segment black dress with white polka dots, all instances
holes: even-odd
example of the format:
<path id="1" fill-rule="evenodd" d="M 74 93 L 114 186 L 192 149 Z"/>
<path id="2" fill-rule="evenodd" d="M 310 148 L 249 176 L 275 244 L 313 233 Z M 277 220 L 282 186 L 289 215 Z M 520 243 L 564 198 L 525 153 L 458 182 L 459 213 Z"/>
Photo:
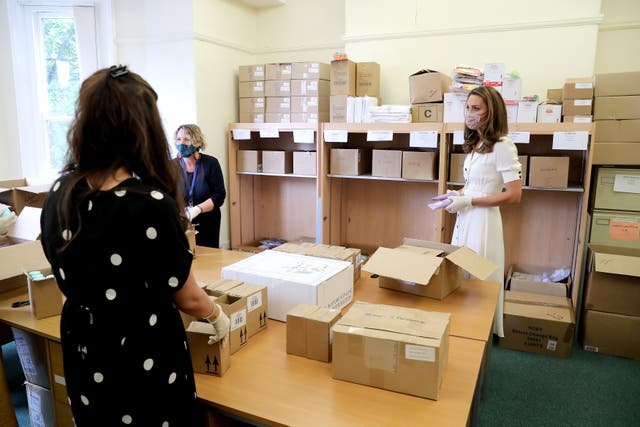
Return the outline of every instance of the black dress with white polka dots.
<path id="1" fill-rule="evenodd" d="M 68 229 L 60 222 L 57 214 L 61 201 L 61 190 L 68 180 L 64 176 L 54 184 L 45 203 L 42 214 L 42 245 L 61 289 L 66 297 L 61 320 L 61 337 L 66 385 L 76 426 L 116 426 L 123 425 L 169 427 L 198 425 L 194 378 L 185 333 L 179 312 L 173 301 L 173 294 L 183 286 L 190 270 L 192 257 L 178 214 L 177 204 L 171 197 L 134 179 L 124 181 L 110 191 L 93 192 L 86 196 L 86 181 L 79 182 L 71 195 L 79 213 Z"/>

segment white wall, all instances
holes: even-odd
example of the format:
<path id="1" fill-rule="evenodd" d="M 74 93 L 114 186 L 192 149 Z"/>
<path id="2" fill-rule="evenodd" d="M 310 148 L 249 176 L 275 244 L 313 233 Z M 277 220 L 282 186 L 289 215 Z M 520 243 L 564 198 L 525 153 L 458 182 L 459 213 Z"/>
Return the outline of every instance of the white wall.
<path id="1" fill-rule="evenodd" d="M 607 73 L 629 71 L 640 71 L 640 55 L 637 48 L 640 44 L 640 0 L 602 0 L 602 13 L 605 18 L 599 31 L 596 55 L 595 73 Z"/>
<path id="2" fill-rule="evenodd" d="M 18 122 L 13 70 L 13 66 L 11 54 L 11 43 L 8 22 L 9 22 L 6 1 L 0 1 L 0 51 L 2 54 L 2 71 L 0 74 L 0 180 L 5 179 L 11 179 L 22 177 L 18 129 L 17 122 Z"/>

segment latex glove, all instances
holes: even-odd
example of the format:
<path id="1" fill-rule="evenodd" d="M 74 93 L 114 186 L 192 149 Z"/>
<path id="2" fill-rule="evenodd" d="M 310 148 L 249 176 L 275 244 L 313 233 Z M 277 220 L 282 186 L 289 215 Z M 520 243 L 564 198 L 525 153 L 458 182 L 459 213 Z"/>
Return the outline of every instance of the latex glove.
<path id="1" fill-rule="evenodd" d="M 224 338 L 229 334 L 230 330 L 230 321 L 228 317 L 224 312 L 220 306 L 216 304 L 219 310 L 219 314 L 215 319 L 207 318 L 210 324 L 214 327 L 215 331 L 215 336 L 211 336 L 209 340 L 209 345 Z"/>
<path id="2" fill-rule="evenodd" d="M 445 208 L 448 212 L 452 213 L 456 213 L 462 210 L 466 209 L 471 206 L 471 202 L 472 198 L 469 196 L 448 196 L 453 201 L 450 205 Z"/>
<path id="3" fill-rule="evenodd" d="M 202 209 L 200 207 L 196 206 L 188 206 L 184 209 L 186 210 L 186 215 L 190 222 L 194 222 L 193 221 L 200 213 L 202 213 Z"/>
<path id="4" fill-rule="evenodd" d="M 450 197 L 451 196 L 459 196 L 462 194 L 457 190 L 447 190 L 447 193 L 432 198 L 432 200 L 437 201 L 441 201 L 446 199 Z"/>
<path id="5" fill-rule="evenodd" d="M 10 212 L 7 216 L 6 213 L 4 216 L 0 217 L 0 235 L 5 234 L 7 233 L 9 229 L 16 221 L 16 216 L 14 212 Z"/>

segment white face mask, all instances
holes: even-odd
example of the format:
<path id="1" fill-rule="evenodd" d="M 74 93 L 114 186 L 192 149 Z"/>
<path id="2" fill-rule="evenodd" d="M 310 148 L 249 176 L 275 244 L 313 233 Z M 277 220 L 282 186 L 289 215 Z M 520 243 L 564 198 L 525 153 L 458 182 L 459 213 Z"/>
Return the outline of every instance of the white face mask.
<path id="1" fill-rule="evenodd" d="M 480 126 L 482 121 L 482 119 L 481 115 L 474 113 L 467 113 L 467 114 L 465 118 L 465 123 L 468 128 L 473 130 L 477 130 Z"/>

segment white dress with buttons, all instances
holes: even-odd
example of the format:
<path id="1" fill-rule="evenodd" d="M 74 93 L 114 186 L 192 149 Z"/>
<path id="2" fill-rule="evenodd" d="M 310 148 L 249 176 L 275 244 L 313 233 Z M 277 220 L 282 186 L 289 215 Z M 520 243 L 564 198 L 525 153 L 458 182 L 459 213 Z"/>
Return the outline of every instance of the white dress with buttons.
<path id="1" fill-rule="evenodd" d="M 465 157 L 464 170 L 465 185 L 462 194 L 473 197 L 482 197 L 494 195 L 501 192 L 505 183 L 521 179 L 521 165 L 518 160 L 517 148 L 509 138 L 504 137 L 495 144 L 492 152 L 488 153 L 471 152 Z M 472 206 L 458 213 L 452 239 L 452 245 L 466 246 L 493 262 L 499 268 L 486 280 L 494 281 L 504 284 L 504 247 L 502 221 L 499 207 L 482 207 Z M 494 318 L 493 333 L 503 337 L 503 308 L 504 290 L 502 285 L 498 304 Z"/>

